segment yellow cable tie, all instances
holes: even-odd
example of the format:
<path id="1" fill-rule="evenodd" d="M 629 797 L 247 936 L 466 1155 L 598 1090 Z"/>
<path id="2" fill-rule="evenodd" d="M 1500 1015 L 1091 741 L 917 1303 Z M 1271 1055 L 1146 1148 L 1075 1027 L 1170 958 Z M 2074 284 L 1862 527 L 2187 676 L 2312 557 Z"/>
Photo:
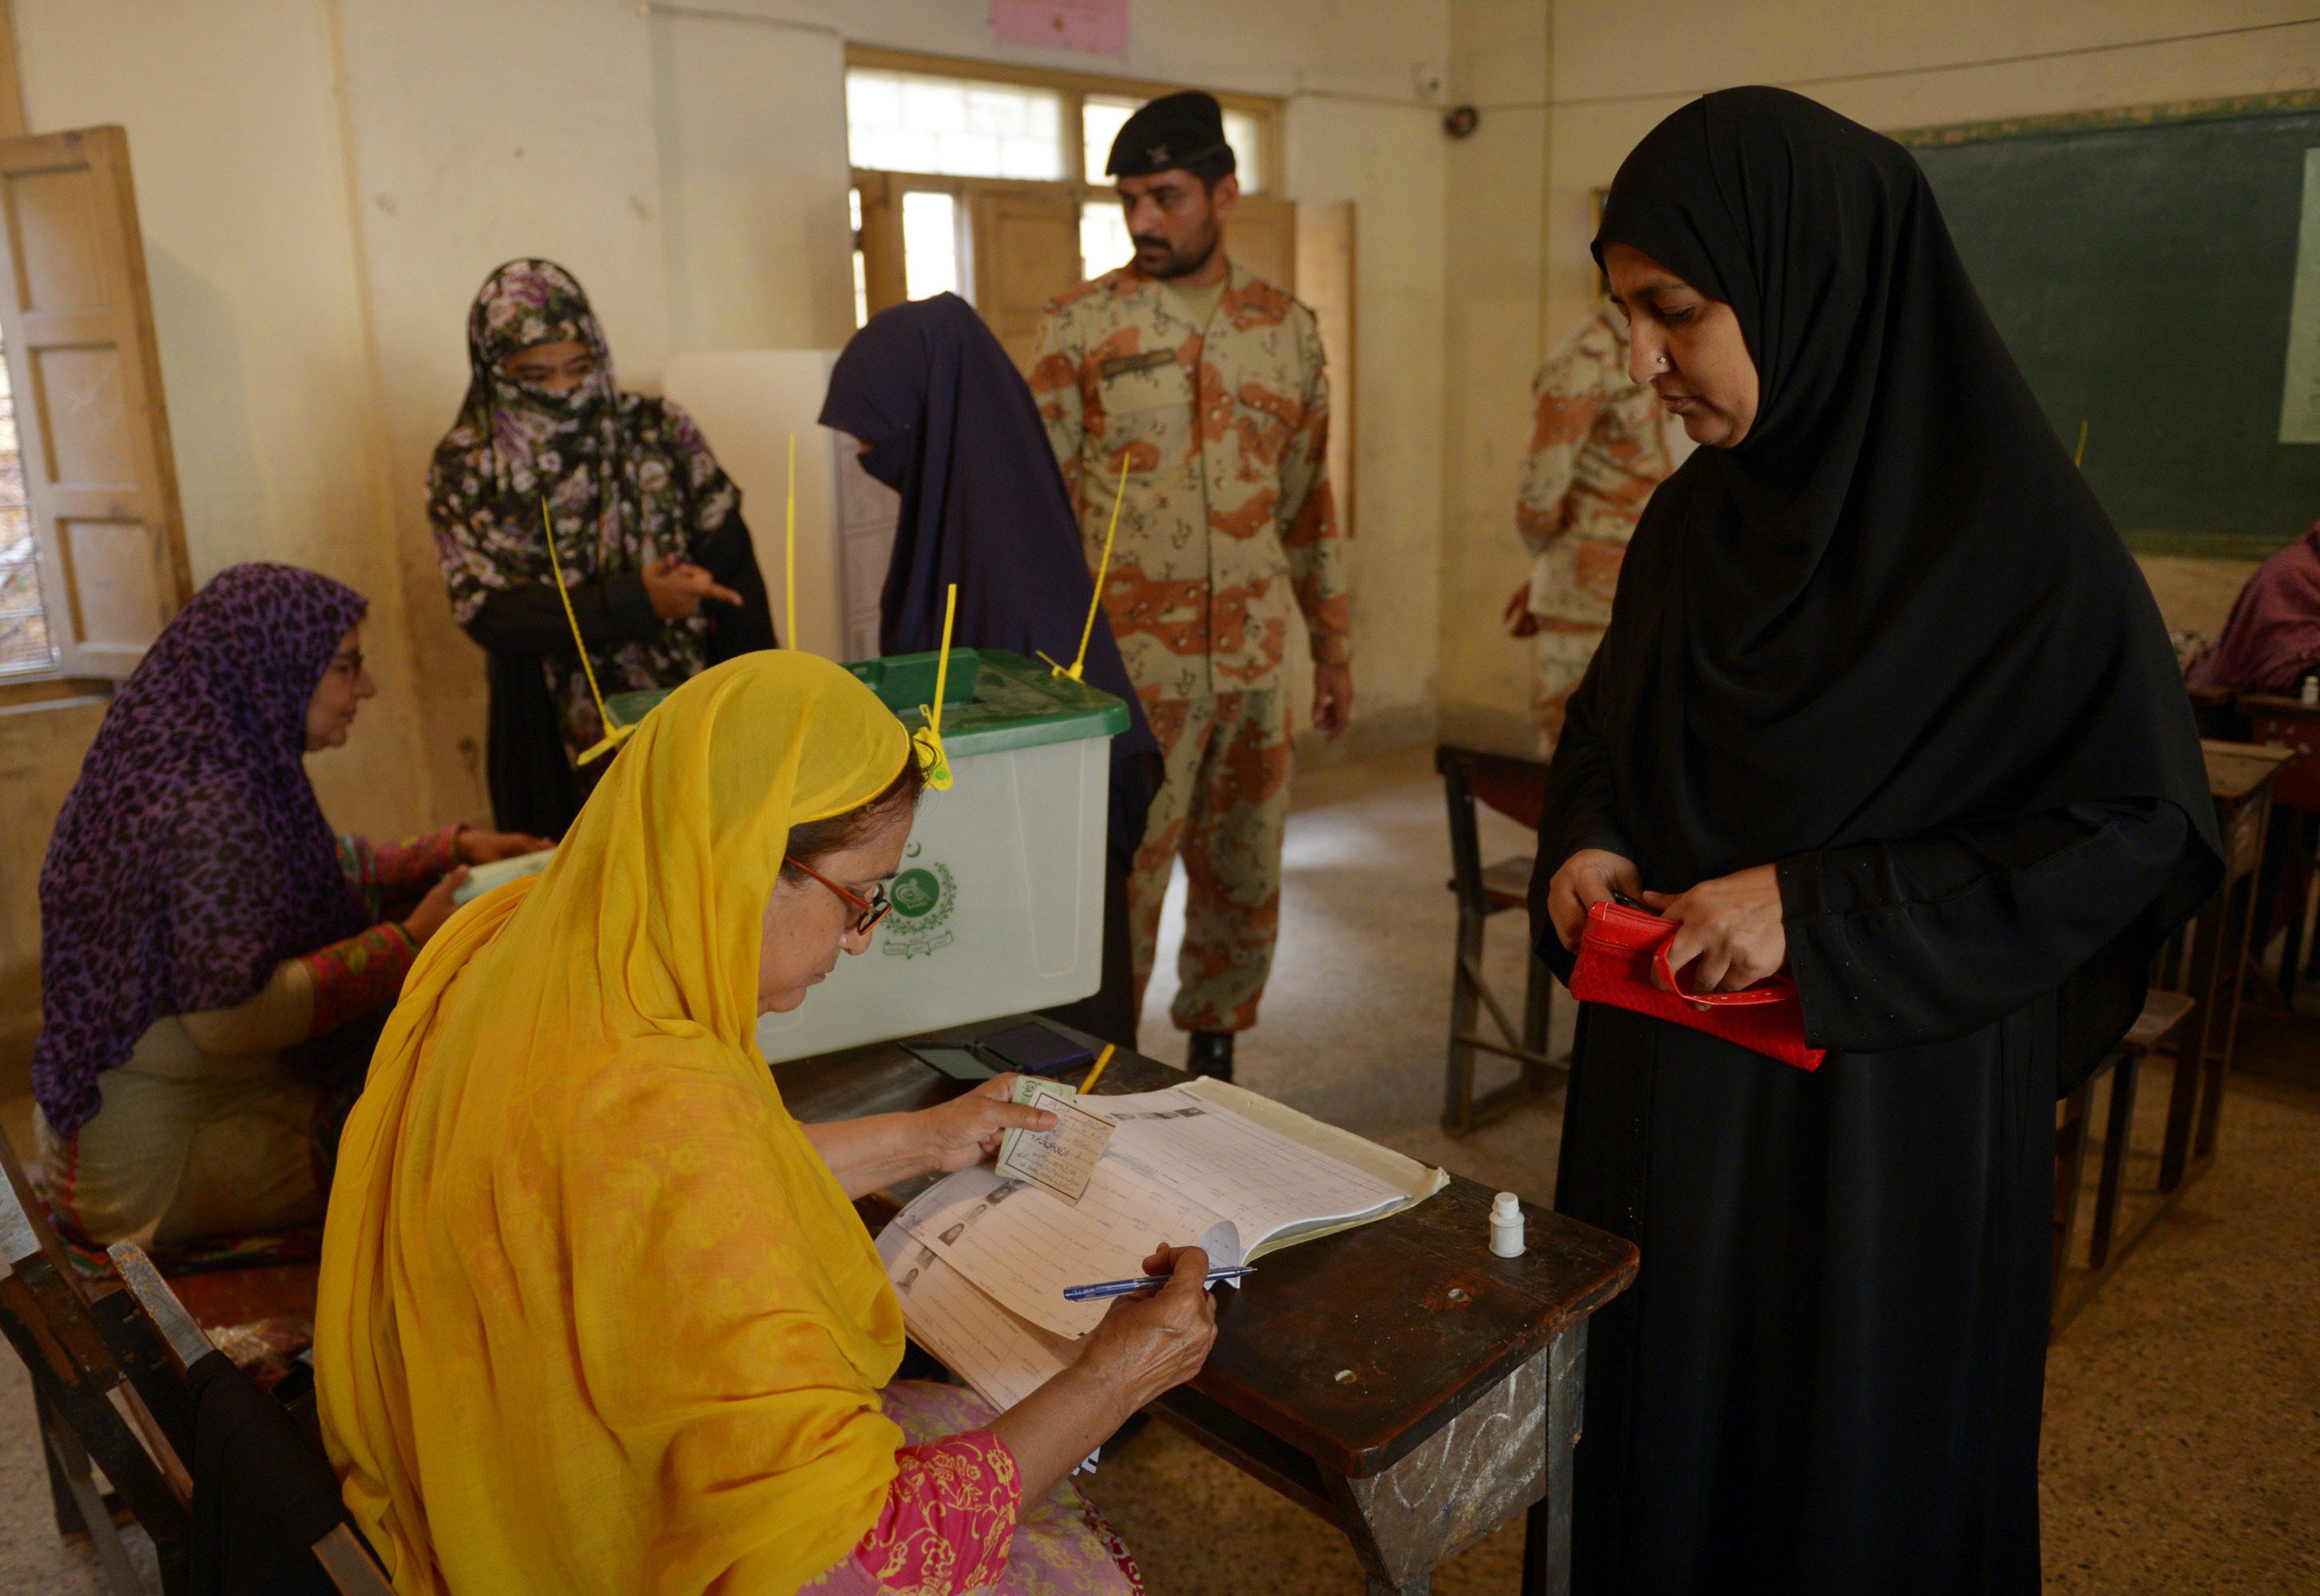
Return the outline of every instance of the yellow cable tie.
<path id="1" fill-rule="evenodd" d="M 795 436 L 793 431 L 788 437 L 788 479 L 785 535 L 786 643 L 793 649 L 800 648 L 797 630 L 796 515 Z"/>
<path id="2" fill-rule="evenodd" d="M 937 791 L 947 791 L 952 784 L 952 775 L 941 741 L 940 730 L 956 608 L 956 585 L 954 582 L 947 586 L 945 618 L 933 705 L 921 707 L 921 713 L 927 723 L 912 737 L 913 744 L 926 752 L 926 784 Z"/>
<path id="3" fill-rule="evenodd" d="M 1123 449 L 1119 480 L 1116 485 L 1114 503 L 1109 521 L 1106 538 L 1075 661 L 1068 668 L 1062 667 L 1043 653 L 1039 656 L 1050 663 L 1053 675 L 1081 682 L 1087 651 L 1092 638 L 1092 625 L 1101 605 L 1101 594 L 1108 569 L 1119 518 L 1124 500 L 1125 485 L 1133 448 L 1132 443 Z"/>
<path id="4" fill-rule="evenodd" d="M 593 666 L 572 606 L 557 550 L 546 494 L 540 499 L 544 534 L 557 590 L 573 634 L 592 696 L 605 731 L 604 737 L 579 756 L 576 763 L 584 765 L 619 747 L 636 729 L 636 725 L 618 725 L 609 712 L 593 670 Z"/>
<path id="5" fill-rule="evenodd" d="M 2088 439 L 2089 424 L 2087 420 L 2082 419 L 2080 431 L 2074 456 L 2074 467 L 2082 467 L 2083 458 Z"/>

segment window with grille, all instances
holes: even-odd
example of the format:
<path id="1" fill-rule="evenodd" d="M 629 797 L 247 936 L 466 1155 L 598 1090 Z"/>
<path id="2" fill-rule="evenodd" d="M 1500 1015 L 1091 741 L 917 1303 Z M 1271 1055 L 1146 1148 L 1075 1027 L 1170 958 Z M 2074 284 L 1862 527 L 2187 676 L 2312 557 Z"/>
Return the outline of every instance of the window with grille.
<path id="1" fill-rule="evenodd" d="M 1078 206 L 1082 277 L 1092 277 L 1128 261 L 1133 251 L 1104 168 L 1119 128 L 1150 96 L 1100 79 L 1026 73 L 1035 82 L 947 73 L 884 64 L 893 58 L 871 51 L 872 62 L 850 65 L 847 76 L 849 158 L 857 172 L 893 175 L 899 193 L 909 297 L 947 290 L 975 299 L 968 201 L 977 182 L 1053 184 L 1056 194 Z M 1250 99 L 1224 106 L 1225 131 L 1244 195 L 1264 195 L 1271 179 L 1269 136 L 1278 109 Z M 873 309 L 860 248 L 861 201 L 855 200 L 857 325 Z"/>
<path id="2" fill-rule="evenodd" d="M 865 169 L 952 176 L 1059 181 L 1068 177 L 1064 97 L 1062 92 L 1011 84 L 856 68 L 847 77 L 849 155 L 853 166 Z"/>
<path id="3" fill-rule="evenodd" d="M 5 363 L 0 363 L 0 678 L 47 672 L 56 667 L 56 653 L 50 639 L 38 565 L 36 541 L 27 505 L 12 389 Z"/>

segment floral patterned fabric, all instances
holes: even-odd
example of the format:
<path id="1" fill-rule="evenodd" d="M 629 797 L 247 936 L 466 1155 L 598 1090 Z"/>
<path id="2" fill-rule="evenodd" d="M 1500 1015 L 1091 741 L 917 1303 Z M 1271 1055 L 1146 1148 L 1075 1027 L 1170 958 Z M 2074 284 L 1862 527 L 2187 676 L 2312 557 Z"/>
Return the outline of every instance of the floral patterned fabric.
<path id="1" fill-rule="evenodd" d="M 413 947 L 399 924 L 382 923 L 303 957 L 313 981 L 314 1005 L 311 1036 L 320 1036 L 394 1001 L 414 957 Z"/>
<path id="2" fill-rule="evenodd" d="M 362 902 L 371 921 L 397 919 L 461 862 L 457 844 L 460 826 L 455 825 L 393 843 L 378 844 L 358 836 L 342 833 L 338 839 L 340 869 Z"/>
<path id="3" fill-rule="evenodd" d="M 1068 1478 L 1044 1500 L 1025 1506 L 1012 1454 L 986 1428 L 995 1411 L 963 1388 L 906 1380 L 889 1384 L 882 1394 L 882 1410 L 911 1443 L 897 1453 L 898 1472 L 879 1518 L 848 1558 L 802 1589 L 811 1596 L 1143 1596 L 1142 1576 L 1111 1526 Z"/>
<path id="4" fill-rule="evenodd" d="M 429 514 L 456 621 L 466 626 L 493 592 L 556 582 L 541 524 L 541 501 L 547 499 L 564 581 L 576 585 L 640 570 L 666 554 L 698 560 L 710 539 L 739 511 L 739 496 L 688 415 L 668 400 L 619 390 L 603 331 L 576 280 L 553 262 L 525 258 L 503 265 L 486 279 L 468 313 L 471 383 L 457 422 L 437 448 L 429 479 Z M 589 654 L 604 694 L 679 685 L 705 667 L 711 621 L 698 615 L 663 622 L 656 638 Z M 572 391 L 560 394 L 506 377 L 503 362 L 526 348 L 568 340 L 586 345 L 597 369 Z M 576 755 L 602 737 L 601 724 L 575 657 L 549 656 L 541 661 L 569 754 Z"/>

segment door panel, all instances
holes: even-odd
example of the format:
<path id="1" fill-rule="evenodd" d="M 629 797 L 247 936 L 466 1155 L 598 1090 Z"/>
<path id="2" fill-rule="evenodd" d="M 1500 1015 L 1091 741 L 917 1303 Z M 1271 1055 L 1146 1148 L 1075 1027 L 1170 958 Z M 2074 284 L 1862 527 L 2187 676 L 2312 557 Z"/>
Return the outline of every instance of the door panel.
<path id="1" fill-rule="evenodd" d="M 1294 292 L 1298 280 L 1298 206 L 1292 202 L 1260 195 L 1245 195 L 1239 200 L 1226 228 L 1228 253 L 1235 262 L 1269 282 Z"/>
<path id="2" fill-rule="evenodd" d="M 0 322 L 17 409 L 27 495 L 60 667 L 67 674 L 124 677 L 192 591 L 124 130 L 116 125 L 0 140 L 0 217 L 8 247 L 0 255 Z"/>
<path id="3" fill-rule="evenodd" d="M 977 188 L 970 189 L 974 304 L 1020 369 L 1029 374 L 1038 328 L 1047 301 L 1080 282 L 1079 203 L 1070 194 L 1010 189 Z"/>
<path id="4" fill-rule="evenodd" d="M 1328 362 L 1331 417 L 1328 458 L 1337 516 L 1342 531 L 1350 538 L 1355 530 L 1354 440 L 1355 432 L 1355 235 L 1353 202 L 1343 201 L 1300 204 L 1294 207 L 1297 242 L 1295 295 L 1315 312 Z"/>

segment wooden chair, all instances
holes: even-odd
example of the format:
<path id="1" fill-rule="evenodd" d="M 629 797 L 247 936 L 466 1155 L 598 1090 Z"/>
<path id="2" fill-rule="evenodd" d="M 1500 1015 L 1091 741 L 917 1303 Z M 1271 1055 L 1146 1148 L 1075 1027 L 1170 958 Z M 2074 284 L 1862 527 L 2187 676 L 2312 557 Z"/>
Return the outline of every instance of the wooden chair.
<path id="1" fill-rule="evenodd" d="M 2172 1051 L 2178 1072 L 2197 1069 L 2196 1062 L 2182 1056 L 2179 1031 L 2194 1007 L 2194 1000 L 2183 992 L 2151 991 L 2134 1025 L 2089 1079 L 2062 1101 L 2057 1116 L 2050 1333 L 2059 1333 L 2105 1280 L 2147 1226 L 2140 1226 L 2120 1244 L 2116 1226 L 2141 1062 L 2156 1051 Z M 2111 1084 L 2088 1258 L 2094 1278 L 2067 1300 L 2062 1291 L 2080 1194 L 2093 1093 L 2105 1075 Z"/>
<path id="2" fill-rule="evenodd" d="M 1545 765 L 1540 761 L 1452 745 L 1437 747 L 1436 765 L 1445 782 L 1454 873 L 1448 887 L 1457 896 L 1458 916 L 1443 1128 L 1456 1138 L 1533 1100 L 1551 1087 L 1568 1062 L 1549 1057 L 1545 1050 L 1555 982 L 1552 971 L 1534 952 L 1527 952 L 1527 981 L 1519 1024 L 1486 980 L 1481 965 L 1488 919 L 1507 911 L 1525 911 L 1524 937 L 1528 943 L 1527 893 L 1534 861 L 1528 855 L 1505 859 L 1486 868 L 1481 861 L 1477 799 L 1535 828 L 1543 799 Z M 1518 1079 L 1476 1098 L 1473 1081 L 1478 1051 L 1509 1058 L 1522 1066 Z M 1483 1035 L 1477 1022 L 1486 1010 L 1498 1034 Z"/>
<path id="3" fill-rule="evenodd" d="M 144 1589 L 118 1532 L 123 1519 L 141 1525 L 152 1541 L 164 1596 L 191 1588 L 194 1480 L 186 1461 L 195 1455 L 195 1412 L 187 1371 L 204 1356 L 222 1358 L 140 1249 L 122 1244 L 111 1251 L 125 1285 L 93 1286 L 77 1278 L 12 1147 L 0 1136 L 0 1165 L 8 1178 L 0 1192 L 0 1250 L 8 1272 L 0 1277 L 0 1325 L 32 1376 L 57 1522 L 67 1539 L 86 1536 L 95 1549 L 107 1584 L 120 1596 L 143 1596 Z M 341 1525 L 315 1545 L 315 1557 L 342 1596 L 389 1596 L 389 1588 L 358 1539 Z M 111 1489 L 99 1488 L 91 1464 L 101 1469 Z M 314 1465 L 328 1469 L 315 1438 Z"/>
<path id="4" fill-rule="evenodd" d="M 124 1285 L 120 1294 L 134 1301 L 140 1317 L 166 1348 L 181 1381 L 189 1384 L 195 1366 L 206 1359 L 224 1359 L 141 1250 L 129 1244 L 115 1244 L 108 1250 Z M 391 1589 L 361 1540 L 343 1523 L 312 1542 L 313 1558 L 341 1596 L 392 1596 Z M 280 1410 L 283 1427 L 295 1437 L 295 1444 L 309 1448 L 313 1464 L 334 1492 L 336 1488 L 322 1443 L 310 1392 L 296 1407 Z"/>
<path id="5" fill-rule="evenodd" d="M 2292 1001 L 2298 980 L 2320 972 L 2320 938 L 2315 938 L 2307 964 L 2304 939 L 2313 884 L 2320 870 L 2320 708 L 2286 696 L 2245 695 L 2237 702 L 2247 726 L 2247 741 L 2293 753 L 2273 779 L 2271 799 L 2273 806 L 2262 875 L 2270 891 L 2294 894 L 2286 908 L 2286 940 L 2279 975 L 2282 996 Z M 2259 911 L 2265 929 L 2277 921 L 2278 908 L 2268 902 Z M 2255 951 L 2260 955 L 2265 937 L 2259 931 Z"/>

